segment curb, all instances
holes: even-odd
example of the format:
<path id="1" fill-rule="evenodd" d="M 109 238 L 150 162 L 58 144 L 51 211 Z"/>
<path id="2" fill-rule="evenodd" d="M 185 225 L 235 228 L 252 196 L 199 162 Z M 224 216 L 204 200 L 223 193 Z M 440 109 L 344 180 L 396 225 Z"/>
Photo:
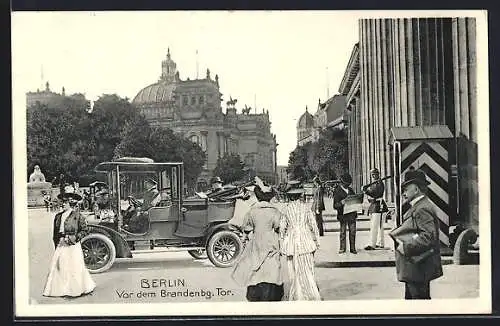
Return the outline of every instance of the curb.
<path id="1" fill-rule="evenodd" d="M 324 261 L 316 262 L 315 265 L 316 268 L 342 268 L 365 267 L 395 267 L 395 260 L 390 260 L 386 259 L 387 260 L 363 260 L 341 261 Z M 448 257 L 442 257 L 441 261 L 443 265 L 448 265 L 453 264 L 453 259 Z"/>

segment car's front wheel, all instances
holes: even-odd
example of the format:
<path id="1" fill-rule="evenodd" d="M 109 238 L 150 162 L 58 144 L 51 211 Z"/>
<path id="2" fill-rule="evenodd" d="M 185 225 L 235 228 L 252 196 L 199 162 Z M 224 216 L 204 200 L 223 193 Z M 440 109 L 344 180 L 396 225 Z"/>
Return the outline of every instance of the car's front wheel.
<path id="1" fill-rule="evenodd" d="M 224 268 L 226 267 L 230 267 L 234 264 L 241 253 L 243 249 L 243 244 L 239 236 L 235 233 L 231 231 L 226 230 L 222 230 L 215 233 L 210 239 L 207 246 L 207 254 L 209 259 L 215 266 Z"/>
<path id="2" fill-rule="evenodd" d="M 114 262 L 116 257 L 116 249 L 113 243 L 106 235 L 99 233 L 91 233 L 82 239 L 81 243 L 85 264 L 90 273 L 101 273 L 108 270 Z"/>

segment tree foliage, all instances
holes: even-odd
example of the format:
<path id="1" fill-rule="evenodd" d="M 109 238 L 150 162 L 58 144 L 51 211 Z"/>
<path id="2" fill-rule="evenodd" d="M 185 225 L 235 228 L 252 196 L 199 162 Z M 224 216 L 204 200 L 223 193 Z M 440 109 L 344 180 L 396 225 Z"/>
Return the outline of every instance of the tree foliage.
<path id="1" fill-rule="evenodd" d="M 292 179 L 303 180 L 310 179 L 313 173 L 311 169 L 308 160 L 311 145 L 309 143 L 301 146 L 298 146 L 290 153 L 287 171 L 291 176 Z"/>
<path id="2" fill-rule="evenodd" d="M 148 123 L 135 106 L 130 103 L 128 99 L 117 96 L 104 94 L 95 103 L 91 113 L 87 112 L 87 104 L 69 100 L 62 105 L 51 107 L 37 104 L 27 110 L 27 143 L 28 175 L 38 163 L 49 182 L 62 173 L 66 175 L 66 180 L 86 183 L 98 178 L 92 170 L 98 163 L 122 156 L 146 156 L 158 161 L 183 161 L 185 166 L 185 177 L 188 184 L 192 184 L 200 174 L 205 160 L 205 155 L 199 146 L 194 144 L 188 140 L 175 135 L 171 130 L 166 129 L 150 128 Z"/>
<path id="3" fill-rule="evenodd" d="M 214 176 L 218 176 L 222 179 L 224 183 L 229 183 L 240 180 L 245 177 L 245 164 L 243 163 L 239 154 L 231 153 L 226 153 L 223 157 L 218 159 L 216 167 L 213 172 Z"/>
<path id="4" fill-rule="evenodd" d="M 291 174 L 292 178 L 302 180 L 311 180 L 316 174 L 320 175 L 321 179 L 326 180 L 336 179 L 340 175 L 348 170 L 347 145 L 347 139 L 345 131 L 336 129 L 326 129 L 320 133 L 318 141 L 313 143 L 308 143 L 302 146 L 298 146 L 290 153 L 289 160 L 289 164 L 286 171 Z"/>
<path id="5" fill-rule="evenodd" d="M 75 180 L 76 176 L 81 174 L 88 169 L 91 164 L 88 159 L 89 155 L 94 149 L 94 144 L 88 141 L 88 127 L 90 123 L 88 114 L 85 110 L 85 106 L 75 102 L 68 101 L 61 106 L 53 107 L 37 104 L 27 110 L 27 143 L 28 175 L 33 169 L 34 165 L 39 164 L 48 181 L 50 181 L 63 172 L 70 180 Z"/>
<path id="6" fill-rule="evenodd" d="M 114 153 L 114 159 L 127 156 L 147 157 L 152 159 L 157 162 L 183 162 L 185 180 L 189 188 L 193 188 L 205 162 L 206 156 L 200 146 L 174 133 L 171 129 L 155 127 L 150 127 L 148 123 L 143 119 L 139 118 L 127 122 L 121 135 L 121 141 L 116 147 Z"/>

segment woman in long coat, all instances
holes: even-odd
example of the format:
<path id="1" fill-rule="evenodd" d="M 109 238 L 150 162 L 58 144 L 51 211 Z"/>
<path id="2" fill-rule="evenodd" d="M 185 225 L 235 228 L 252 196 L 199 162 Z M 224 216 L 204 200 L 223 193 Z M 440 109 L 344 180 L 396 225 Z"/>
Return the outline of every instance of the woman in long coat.
<path id="1" fill-rule="evenodd" d="M 321 300 L 321 298 L 315 278 L 314 267 L 314 254 L 319 247 L 319 240 L 320 234 L 313 213 L 307 205 L 300 200 L 300 194 L 292 194 L 290 197 L 291 201 L 285 209 L 280 224 L 280 237 L 282 240 L 281 252 L 287 257 L 288 277 L 290 281 L 290 285 L 289 292 L 287 296 L 288 300 Z"/>
<path id="2" fill-rule="evenodd" d="M 53 242 L 56 247 L 43 293 L 44 296 L 55 297 L 76 297 L 90 293 L 94 290 L 96 285 L 92 279 L 89 272 L 86 268 L 82 248 L 80 242 L 83 237 L 87 234 L 88 229 L 86 220 L 80 213 L 76 207 L 82 197 L 66 188 L 64 193 L 57 197 L 63 201 L 63 211 L 56 214 L 53 227 Z"/>
<path id="3" fill-rule="evenodd" d="M 247 290 L 246 297 L 248 301 L 281 301 L 284 292 L 279 249 L 279 234 L 278 234 L 281 212 L 269 201 L 274 197 L 274 193 L 270 187 L 266 186 L 259 182 L 260 185 L 256 185 L 254 189 L 255 195 L 259 201 L 251 205 L 250 209 L 243 219 L 242 228 L 249 239 L 241 256 L 232 273 L 232 278 L 242 286 L 246 286 Z"/>

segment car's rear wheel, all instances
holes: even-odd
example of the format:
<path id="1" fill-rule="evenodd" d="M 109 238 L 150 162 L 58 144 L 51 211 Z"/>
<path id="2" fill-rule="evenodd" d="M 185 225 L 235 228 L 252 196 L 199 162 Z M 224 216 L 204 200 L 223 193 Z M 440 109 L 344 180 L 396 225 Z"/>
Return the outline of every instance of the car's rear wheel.
<path id="1" fill-rule="evenodd" d="M 85 264 L 90 273 L 101 273 L 108 270 L 114 262 L 116 257 L 116 249 L 112 241 L 105 235 L 98 233 L 91 233 L 82 239 L 81 243 Z"/>
<path id="2" fill-rule="evenodd" d="M 241 253 L 243 249 L 243 244 L 239 236 L 235 233 L 231 231 L 225 230 L 221 230 L 223 231 L 216 232 L 210 239 L 207 246 L 207 254 L 209 259 L 215 266 L 224 268 L 226 267 L 230 267 L 234 264 Z"/>
<path id="3" fill-rule="evenodd" d="M 207 254 L 206 250 L 202 249 L 198 249 L 200 250 L 189 250 L 188 252 L 193 258 L 198 259 L 207 259 Z"/>

